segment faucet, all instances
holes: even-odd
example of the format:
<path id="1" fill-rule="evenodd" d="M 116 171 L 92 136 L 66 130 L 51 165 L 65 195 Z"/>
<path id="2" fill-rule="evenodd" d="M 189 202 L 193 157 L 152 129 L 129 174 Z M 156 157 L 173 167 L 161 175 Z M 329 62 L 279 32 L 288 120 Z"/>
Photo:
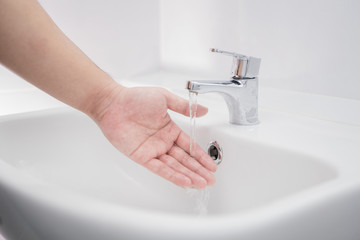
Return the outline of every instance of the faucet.
<path id="1" fill-rule="evenodd" d="M 229 111 L 229 121 L 231 124 L 244 125 L 251 125 L 258 124 L 258 77 L 261 59 L 232 52 L 225 51 L 213 48 L 209 51 L 232 56 L 233 58 L 232 76 L 230 80 L 224 81 L 188 81 L 186 87 L 191 92 L 202 94 L 202 93 L 215 92 L 223 96 L 227 104 Z"/>

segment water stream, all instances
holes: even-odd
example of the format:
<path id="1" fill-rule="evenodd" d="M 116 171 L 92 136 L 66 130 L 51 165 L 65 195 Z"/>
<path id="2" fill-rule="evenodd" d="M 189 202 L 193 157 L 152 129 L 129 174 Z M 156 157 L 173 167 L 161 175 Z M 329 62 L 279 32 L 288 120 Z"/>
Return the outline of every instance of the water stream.
<path id="1" fill-rule="evenodd" d="M 194 212 L 201 216 L 207 215 L 210 196 L 210 189 L 211 188 L 207 187 L 204 189 L 187 189 L 187 195 L 191 197 L 194 201 Z M 197 93 L 189 91 L 189 98 L 190 120 L 190 156 L 194 157 L 195 159 L 196 145 L 196 124 L 197 102 Z"/>
<path id="2" fill-rule="evenodd" d="M 190 156 L 194 157 L 195 156 L 196 148 L 196 122 L 197 104 L 197 93 L 189 91 L 189 100 L 190 118 Z"/>
<path id="3" fill-rule="evenodd" d="M 193 200 L 193 209 L 194 213 L 200 216 L 206 216 L 208 212 L 208 208 L 210 197 L 210 187 L 207 187 L 203 189 L 196 189 L 190 188 L 186 190 L 186 194 Z"/>

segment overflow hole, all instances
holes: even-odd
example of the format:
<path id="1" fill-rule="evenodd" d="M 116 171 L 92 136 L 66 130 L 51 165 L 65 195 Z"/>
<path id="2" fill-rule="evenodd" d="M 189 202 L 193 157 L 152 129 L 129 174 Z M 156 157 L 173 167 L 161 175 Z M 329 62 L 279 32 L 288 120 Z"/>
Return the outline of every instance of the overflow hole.
<path id="1" fill-rule="evenodd" d="M 208 144 L 208 154 L 215 162 L 218 166 L 222 161 L 223 157 L 222 149 L 219 144 L 215 141 L 213 141 Z"/>

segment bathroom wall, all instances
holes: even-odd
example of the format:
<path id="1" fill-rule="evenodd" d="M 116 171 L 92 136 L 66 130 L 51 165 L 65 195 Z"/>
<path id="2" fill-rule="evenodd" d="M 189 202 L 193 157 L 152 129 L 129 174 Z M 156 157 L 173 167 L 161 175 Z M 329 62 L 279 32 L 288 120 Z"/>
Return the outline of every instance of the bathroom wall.
<path id="1" fill-rule="evenodd" d="M 320 0 L 316 1 L 256 0 L 161 0 L 161 54 L 163 66 L 173 69 L 183 69 L 204 74 L 217 78 L 223 78 L 229 74 L 232 62 L 231 58 L 213 53 L 209 53 L 208 48 L 214 47 L 237 52 L 262 58 L 261 75 L 261 86 L 271 87 L 355 99 L 360 99 L 360 28 L 360 1 L 353 0 L 331 1 Z"/>
<path id="2" fill-rule="evenodd" d="M 161 68 L 190 72 L 214 78 L 222 79 L 228 77 L 232 61 L 230 57 L 207 52 L 210 47 L 216 47 L 263 58 L 260 74 L 261 86 L 271 87 L 346 98 L 360 99 L 360 73 L 357 69 L 360 62 L 360 1 L 352 0 L 334 1 L 319 0 L 317 1 L 255 0 L 108 0 L 104 1 L 94 0 L 61 1 L 53 0 L 39 0 L 59 26 L 72 40 L 102 68 L 117 78 L 121 78 L 158 69 L 161 63 Z M 31 86 L 0 66 L 0 90 L 8 89 L 27 88 Z"/>
<path id="3" fill-rule="evenodd" d="M 111 0 L 102 1 L 96 0 L 64 0 L 60 1 L 56 0 L 40 0 L 41 5 L 45 8 L 55 22 L 96 64 L 116 78 L 126 77 L 153 69 L 158 67 L 160 59 L 159 52 L 159 0 L 121 0 L 123 1 Z M 29 88 L 30 85 L 0 65 L 0 90 Z"/>

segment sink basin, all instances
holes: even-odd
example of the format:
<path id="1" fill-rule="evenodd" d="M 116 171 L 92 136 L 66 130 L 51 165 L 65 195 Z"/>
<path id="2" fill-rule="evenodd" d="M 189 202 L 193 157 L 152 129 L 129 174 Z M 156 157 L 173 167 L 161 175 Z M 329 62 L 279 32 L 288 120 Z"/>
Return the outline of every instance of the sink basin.
<path id="1" fill-rule="evenodd" d="M 95 124 L 84 115 L 68 108 L 60 108 L 0 117 L 0 230 L 10 239 L 110 239 L 291 239 L 358 239 L 360 232 L 354 224 L 360 220 L 360 187 L 358 173 L 359 153 L 354 150 L 359 135 L 346 135 L 347 132 L 360 133 L 359 126 L 336 123 L 261 109 L 262 123 L 256 126 L 234 126 L 227 123 L 227 115 L 222 112 L 221 105 L 205 117 L 197 120 L 197 141 L 204 150 L 210 141 L 215 140 L 223 147 L 224 159 L 216 172 L 217 184 L 205 190 L 186 190 L 169 183 L 128 159 L 107 142 Z M 189 131 L 188 119 L 172 112 L 172 117 L 185 131 Z"/>

